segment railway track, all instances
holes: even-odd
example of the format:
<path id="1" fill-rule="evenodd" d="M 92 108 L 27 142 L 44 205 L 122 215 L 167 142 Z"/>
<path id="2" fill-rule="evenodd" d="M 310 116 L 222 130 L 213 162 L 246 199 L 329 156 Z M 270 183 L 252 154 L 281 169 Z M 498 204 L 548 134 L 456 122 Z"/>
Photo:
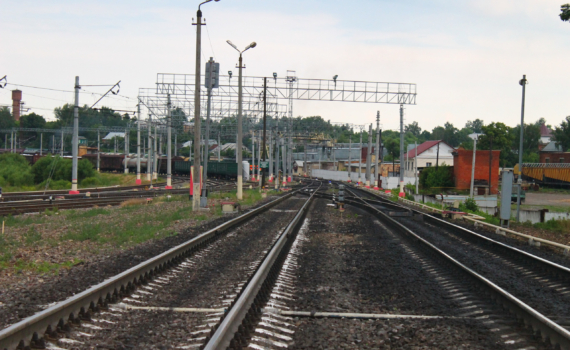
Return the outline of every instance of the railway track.
<path id="1" fill-rule="evenodd" d="M 50 306 L 38 313 L 0 331 L 0 348 L 11 349 L 27 347 L 57 347 L 90 348 L 89 342 L 95 339 L 102 341 L 108 340 L 106 331 L 138 333 L 141 329 L 156 329 L 158 323 L 145 317 L 125 321 L 116 303 L 122 300 L 124 309 L 130 304 L 138 306 L 143 314 L 166 308 L 166 315 L 154 312 L 159 320 L 166 321 L 171 318 L 174 305 L 194 300 L 194 293 L 201 291 L 208 310 L 202 318 L 195 317 L 197 346 L 204 346 L 206 341 L 220 338 L 214 334 L 216 329 L 227 330 L 223 339 L 231 340 L 230 332 L 235 332 L 247 314 L 246 309 L 256 297 L 260 286 L 285 247 L 289 246 L 301 219 L 306 212 L 312 198 L 299 197 L 297 190 L 220 225 L 186 242 L 125 271 L 66 300 Z M 212 287 L 224 288 L 217 296 Z M 219 303 L 218 309 L 212 310 L 213 303 Z M 210 326 L 213 321 L 209 317 L 219 321 Z M 190 324 L 182 324 L 186 329 Z M 225 259 L 234 263 L 229 265 Z M 271 226 L 275 230 L 266 230 Z M 204 269 L 196 268 L 200 264 Z M 206 259 L 210 254 L 213 259 Z"/>
<path id="2" fill-rule="evenodd" d="M 527 263 L 528 253 L 511 251 L 506 245 L 472 238 L 460 241 L 446 224 L 425 217 L 419 224 L 430 223 L 428 231 L 436 230 L 462 249 L 451 251 L 407 221 L 420 219 L 419 214 L 397 204 L 350 189 L 345 215 L 330 209 L 327 204 L 332 196 L 321 191 L 324 187 L 313 183 L 221 225 L 197 237 L 16 324 L 0 332 L 0 346 L 12 350 L 17 344 L 79 349 L 149 347 L 192 349 L 372 348 L 412 346 L 411 337 L 421 346 L 514 349 L 548 349 L 548 345 L 536 341 L 533 334 L 538 334 L 546 341 L 565 349 L 569 348 L 567 331 L 561 321 L 542 315 L 540 308 L 505 288 L 457 254 L 463 251 L 479 251 L 474 259 L 495 260 L 495 269 L 515 269 L 518 264 L 540 278 L 546 272 L 554 277 L 546 283 L 554 290 L 566 284 L 566 268 L 539 258 Z M 537 291 L 535 295 L 551 296 Z"/>
<path id="3" fill-rule="evenodd" d="M 427 214 L 398 205 L 388 200 L 358 189 L 350 188 L 347 192 L 353 196 L 347 198 L 348 203 L 372 212 L 383 222 L 406 237 L 443 263 L 453 267 L 456 271 L 468 276 L 478 289 L 514 315 L 543 338 L 563 349 L 570 349 L 570 269 L 566 267 L 489 238 L 467 229 Z M 399 207 L 401 212 L 410 211 L 412 216 L 403 216 L 393 213 Z"/>
<path id="4" fill-rule="evenodd" d="M 0 216 L 14 215 L 43 212 L 47 210 L 74 209 L 87 208 L 97 206 L 114 206 L 119 205 L 125 201 L 130 199 L 141 198 L 153 198 L 170 194 L 187 194 L 189 189 L 156 190 L 140 190 L 137 188 L 133 190 L 113 191 L 107 191 L 92 193 L 90 197 L 86 197 L 86 193 L 78 195 L 65 196 L 61 199 L 48 200 L 51 196 L 39 196 L 42 198 L 37 198 L 18 201 L 14 201 L 0 202 Z M 208 179 L 208 184 L 209 190 L 213 192 L 229 190 L 235 188 L 234 184 L 226 182 L 219 182 Z M 179 180 L 178 184 L 182 183 Z"/>

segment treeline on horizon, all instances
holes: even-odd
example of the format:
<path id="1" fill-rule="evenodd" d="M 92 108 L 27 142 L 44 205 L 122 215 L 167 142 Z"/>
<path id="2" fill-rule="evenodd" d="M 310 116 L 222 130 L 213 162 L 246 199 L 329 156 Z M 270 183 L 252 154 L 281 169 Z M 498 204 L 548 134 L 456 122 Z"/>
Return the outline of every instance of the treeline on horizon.
<path id="1" fill-rule="evenodd" d="M 513 167 L 518 161 L 520 130 L 520 124 L 512 127 L 499 122 L 494 122 L 487 125 L 480 119 L 465 122 L 464 127 L 448 122 L 431 130 L 423 130 L 416 121 L 405 125 L 404 151 L 408 150 L 408 145 L 419 144 L 429 140 L 442 140 L 454 147 L 473 148 L 473 142 L 468 135 L 474 133 L 482 133 L 476 147 L 480 150 L 488 150 L 491 144 L 493 149 L 501 151 L 501 166 Z M 356 129 L 350 124 L 332 123 L 319 116 L 293 118 L 293 130 L 296 135 L 318 136 L 322 139 L 330 139 L 337 143 L 360 142 L 360 129 Z M 16 123 L 7 107 L 0 108 L 0 129 L 8 129 L 13 127 L 30 128 L 59 129 L 73 126 L 73 105 L 67 104 L 54 109 L 56 121 L 46 121 L 43 116 L 33 113 L 21 116 L 20 121 Z M 80 126 L 90 128 L 105 127 L 124 127 L 135 126 L 137 119 L 127 113 L 121 114 L 108 107 L 94 110 L 84 106 L 79 109 Z M 523 151 L 523 162 L 539 162 L 540 126 L 547 123 L 541 118 L 533 122 L 524 125 Z M 217 133 L 221 130 L 222 144 L 235 141 L 236 116 L 221 119 L 213 118 L 211 122 L 212 138 L 217 139 Z M 557 126 L 546 125 L 552 130 L 554 140 L 565 151 L 570 150 L 570 115 Z M 385 130 L 382 134 L 382 141 L 389 155 L 386 160 L 399 159 L 399 131 Z M 251 136 L 247 134 L 249 130 L 261 130 L 263 126 L 261 118 L 256 119 L 244 117 L 244 146 L 251 149 Z M 23 147 L 38 148 L 40 142 L 38 132 L 20 132 L 19 137 L 23 142 Z M 172 125 L 179 128 L 189 119 L 181 109 L 175 107 L 172 111 L 173 118 Z M 271 129 L 278 125 L 281 133 L 289 124 L 289 118 L 275 118 L 268 116 L 267 127 Z M 95 146 L 97 141 L 97 132 L 80 132 L 80 136 L 86 136 L 90 146 Z M 192 133 L 183 133 L 178 136 L 178 144 L 194 139 Z M 368 140 L 367 127 L 362 131 L 364 143 Z M 66 138 L 66 149 L 70 148 L 71 136 Z M 136 139 L 136 130 L 130 132 L 131 141 Z M 131 142 L 131 152 L 136 151 L 135 142 Z M 303 145 L 297 145 L 296 151 L 303 152 Z M 44 137 L 44 148 L 47 141 Z"/>

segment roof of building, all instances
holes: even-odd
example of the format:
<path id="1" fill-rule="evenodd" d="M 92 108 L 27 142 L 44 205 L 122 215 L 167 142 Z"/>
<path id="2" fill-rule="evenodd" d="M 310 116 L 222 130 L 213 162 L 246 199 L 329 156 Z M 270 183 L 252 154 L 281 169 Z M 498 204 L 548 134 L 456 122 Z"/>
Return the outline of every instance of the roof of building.
<path id="1" fill-rule="evenodd" d="M 423 143 L 417 146 L 417 155 L 419 155 L 423 153 L 432 147 L 437 145 L 439 143 L 443 143 L 453 149 L 453 147 L 444 141 L 442 140 L 432 140 L 430 141 L 426 141 Z M 416 155 L 416 149 L 414 148 L 406 153 L 404 157 L 411 159 L 415 157 Z"/>
<path id="2" fill-rule="evenodd" d="M 540 131 L 541 137 L 551 137 L 552 135 L 552 130 L 548 128 L 545 124 L 542 124 L 540 128 Z"/>
<path id="3" fill-rule="evenodd" d="M 102 139 L 105 140 L 110 140 L 116 137 L 124 138 L 125 134 L 125 132 L 110 132 Z"/>
<path id="4" fill-rule="evenodd" d="M 543 152 L 562 152 L 563 150 L 561 145 L 558 145 L 557 147 L 557 142 L 553 141 L 551 141 L 540 151 Z"/>

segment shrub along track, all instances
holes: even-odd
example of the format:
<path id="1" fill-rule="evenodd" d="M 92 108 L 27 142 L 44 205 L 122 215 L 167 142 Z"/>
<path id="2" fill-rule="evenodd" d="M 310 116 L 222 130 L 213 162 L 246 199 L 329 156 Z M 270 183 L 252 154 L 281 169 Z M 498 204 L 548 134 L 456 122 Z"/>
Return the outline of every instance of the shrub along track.
<path id="1" fill-rule="evenodd" d="M 193 254 L 191 253 L 196 251 L 196 249 L 209 247 L 212 241 L 214 245 L 222 243 L 219 242 L 225 242 L 225 239 L 219 240 L 213 239 L 217 237 L 226 237 L 226 235 L 219 236 L 221 232 L 226 230 L 223 228 L 219 227 L 204 234 L 203 234 L 192 241 L 169 252 L 165 253 L 161 256 L 155 257 L 144 265 L 151 267 L 154 273 L 148 274 L 148 273 L 139 279 L 138 276 L 134 281 L 134 282 L 127 285 L 123 284 L 115 284 L 115 293 L 107 294 L 107 298 L 100 299 L 97 303 L 97 297 L 93 295 L 92 291 L 99 288 L 99 294 L 104 293 L 101 295 L 105 296 L 105 291 L 103 291 L 102 287 L 93 288 L 72 298 L 75 299 L 95 298 L 95 304 L 92 303 L 88 312 L 87 307 L 89 302 L 81 312 L 74 311 L 74 317 L 70 316 L 69 320 L 61 319 L 58 330 L 59 331 L 63 330 L 65 334 L 70 334 L 66 331 L 72 331 L 81 326 L 77 325 L 73 326 L 79 315 L 80 318 L 89 318 L 92 312 L 99 310 L 105 306 L 107 302 L 119 300 L 117 298 L 123 297 L 133 292 L 134 288 L 133 287 L 141 283 L 149 282 L 149 280 L 155 281 L 152 276 L 164 271 L 168 271 L 167 268 L 181 263 L 190 252 L 190 257 L 199 257 L 201 253 Z M 19 298 L 14 300 L 14 304 L 10 305 L 12 311 L 18 312 L 18 309 L 22 307 L 26 309 L 23 313 L 18 313 L 17 317 L 36 311 L 41 308 L 41 304 L 48 303 L 55 300 L 61 300 L 60 296 L 68 296 L 72 293 L 85 289 L 90 283 L 85 280 L 98 281 L 102 280 L 101 276 L 97 276 L 96 278 L 86 278 L 83 276 L 75 276 L 72 278 L 66 278 L 64 283 L 54 285 L 54 287 L 59 289 L 59 294 L 56 291 L 57 297 L 46 297 L 41 293 L 47 290 L 38 291 L 35 293 L 31 293 L 30 297 L 23 300 Z M 259 238 L 254 234 L 260 230 L 265 229 L 266 233 L 271 224 L 272 223 L 280 222 L 278 218 L 288 216 L 291 212 L 287 211 L 292 209 L 285 209 L 273 212 L 269 211 L 269 207 L 264 206 L 265 208 L 264 214 L 252 220 L 264 220 L 265 215 L 270 218 L 260 223 L 251 230 L 245 230 L 246 234 L 235 234 L 240 239 L 249 237 L 249 240 Z M 33 321 L 29 321 L 25 324 L 23 323 L 16 325 L 4 330 L 0 335 L 0 342 L 3 342 L 2 346 L 14 347 L 14 343 L 12 341 L 6 342 L 8 334 L 15 334 L 17 338 L 21 335 L 16 333 L 20 332 L 28 332 L 28 324 L 40 319 L 34 317 Z M 140 269 L 138 268 L 127 271 L 120 275 L 110 280 L 112 281 L 115 279 L 124 281 L 126 277 L 128 281 L 132 280 L 130 276 L 134 273 L 138 274 Z M 119 266 L 117 261 L 114 260 L 115 270 L 124 270 L 135 264 L 135 262 L 128 259 L 123 259 L 125 265 Z M 65 313 L 67 309 L 62 310 L 63 306 L 58 306 L 50 308 L 41 314 L 52 313 Z M 225 264 L 231 266 L 231 262 L 225 261 L 223 254 L 218 253 L 218 259 L 216 259 L 221 266 Z M 84 330 L 99 330 L 100 327 L 97 326 L 92 323 L 86 323 Z M 238 218 L 239 222 L 243 222 L 243 220 L 248 220 L 251 215 L 251 212 Z M 209 290 L 203 290 L 203 294 L 212 299 L 213 295 L 208 295 L 207 292 L 213 292 L 210 288 Z M 13 319 L 15 315 L 8 313 L 7 317 L 3 317 L 2 320 Z M 111 282 L 107 281 L 108 288 L 107 286 L 105 290 L 110 289 L 111 293 L 113 291 Z M 292 203 L 299 202 L 299 200 L 289 199 L 285 199 L 287 203 Z M 52 333 L 51 336 L 56 336 L 54 323 L 52 325 L 51 329 Z M 237 255 L 240 246 L 243 248 L 239 243 L 234 247 L 235 251 Z M 206 265 L 211 264 L 213 260 L 209 259 L 205 259 L 204 262 Z M 43 331 L 38 331 L 38 334 L 35 339 L 39 339 L 42 335 Z M 164 282 L 162 277 L 155 280 L 160 284 Z M 95 270 L 91 269 L 91 273 L 96 273 L 100 271 L 96 268 Z M 181 255 L 179 252 L 183 252 L 184 248 L 188 252 Z M 65 301 L 66 305 L 70 305 L 71 301 Z M 219 282 L 224 280 L 223 276 L 220 277 Z M 216 268 L 214 268 L 209 272 L 216 271 Z M 186 297 L 190 297 L 193 293 L 189 292 L 190 294 Z M 183 295 L 180 300 L 185 300 Z M 286 203 L 280 204 L 280 206 L 286 205 Z M 174 302 L 176 298 L 168 302 Z M 136 338 L 140 336 L 140 334 L 136 334 Z M 27 337 L 22 336 L 22 339 L 26 339 Z M 41 344 L 41 342 L 36 342 L 35 344 Z M 249 223 L 245 226 L 252 226 Z M 77 330 L 79 333 L 80 334 L 82 330 Z M 253 255 L 249 258 L 254 259 Z M 224 224 L 226 228 L 228 224 Z M 190 247 L 189 251 L 186 247 Z M 176 255 L 176 259 L 172 257 Z M 235 268 L 239 270 L 239 266 Z M 205 280 L 204 276 L 201 280 Z M 59 307 L 61 311 L 57 311 Z M 73 329 L 69 329 L 70 325 Z M 202 253 L 206 252 L 205 249 Z M 62 290 L 66 290 L 63 293 Z M 5 309 L 1 311 L 7 311 Z M 152 266 L 157 266 L 153 268 Z"/>

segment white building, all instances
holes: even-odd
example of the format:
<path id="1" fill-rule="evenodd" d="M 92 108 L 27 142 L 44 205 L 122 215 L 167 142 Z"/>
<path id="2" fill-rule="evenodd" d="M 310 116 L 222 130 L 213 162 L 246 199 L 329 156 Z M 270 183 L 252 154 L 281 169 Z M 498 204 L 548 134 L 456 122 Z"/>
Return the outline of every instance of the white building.
<path id="1" fill-rule="evenodd" d="M 436 166 L 436 162 L 441 165 L 453 166 L 453 154 L 454 148 L 442 140 L 435 140 L 431 141 L 427 141 L 417 146 L 417 151 L 415 148 L 404 154 L 403 164 L 405 164 L 405 176 L 414 177 L 415 158 L 417 153 L 417 166 L 418 170 L 428 167 Z"/>

